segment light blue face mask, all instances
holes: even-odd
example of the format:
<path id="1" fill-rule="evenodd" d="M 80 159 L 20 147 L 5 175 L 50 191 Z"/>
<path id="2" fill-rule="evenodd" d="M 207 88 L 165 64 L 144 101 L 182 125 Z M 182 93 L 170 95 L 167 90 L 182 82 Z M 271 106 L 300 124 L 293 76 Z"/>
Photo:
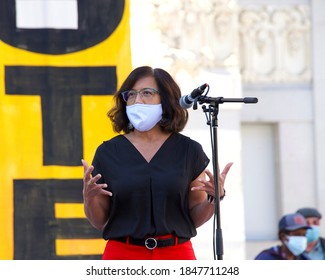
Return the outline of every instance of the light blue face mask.
<path id="1" fill-rule="evenodd" d="M 306 232 L 307 242 L 309 243 L 313 242 L 319 239 L 320 235 L 320 228 L 321 227 L 313 225 L 315 226 L 311 226 L 311 227 L 309 230 L 308 228 Z"/>
<path id="2" fill-rule="evenodd" d="M 290 251 L 291 251 L 293 255 L 297 256 L 301 254 L 306 250 L 307 246 L 307 238 L 304 236 L 287 236 L 286 234 L 287 241 L 286 239 L 285 244 Z"/>
<path id="3" fill-rule="evenodd" d="M 160 104 L 143 104 L 137 103 L 132 105 L 126 106 L 126 113 L 128 117 L 129 121 L 130 121 L 134 128 L 142 132 L 151 130 L 162 118 L 162 105 Z"/>

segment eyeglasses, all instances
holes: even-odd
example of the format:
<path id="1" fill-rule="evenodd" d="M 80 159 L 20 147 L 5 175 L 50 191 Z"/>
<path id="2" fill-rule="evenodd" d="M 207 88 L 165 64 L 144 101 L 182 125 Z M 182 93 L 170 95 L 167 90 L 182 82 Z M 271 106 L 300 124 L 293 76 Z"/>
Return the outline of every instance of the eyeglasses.
<path id="1" fill-rule="evenodd" d="M 153 88 L 144 88 L 138 91 L 134 90 L 131 90 L 125 91 L 121 93 L 124 101 L 129 104 L 134 104 L 137 97 L 138 94 L 140 94 L 140 97 L 145 100 L 149 102 L 152 100 L 155 94 L 159 94 L 158 90 L 157 90 Z"/>

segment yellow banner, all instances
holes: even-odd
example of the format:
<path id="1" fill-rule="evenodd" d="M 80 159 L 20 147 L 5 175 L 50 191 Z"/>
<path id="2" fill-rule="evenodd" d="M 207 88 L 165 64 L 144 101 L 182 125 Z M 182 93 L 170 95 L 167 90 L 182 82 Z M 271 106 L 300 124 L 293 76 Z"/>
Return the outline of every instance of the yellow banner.
<path id="1" fill-rule="evenodd" d="M 131 70 L 130 33 L 129 24 L 129 1 L 105 1 L 94 0 L 90 1 L 78 1 L 77 14 L 77 29 L 31 26 L 17 26 L 24 15 L 19 14 L 14 1 L 1 1 L 0 8 L 6 17 L 0 19 L 0 164 L 1 171 L 0 182 L 0 259 L 85 259 L 100 258 L 105 246 L 100 233 L 90 226 L 83 213 L 82 200 L 82 185 L 83 169 L 81 165 L 81 157 L 90 162 L 98 145 L 113 136 L 111 125 L 106 115 L 112 101 L 112 95 Z"/>

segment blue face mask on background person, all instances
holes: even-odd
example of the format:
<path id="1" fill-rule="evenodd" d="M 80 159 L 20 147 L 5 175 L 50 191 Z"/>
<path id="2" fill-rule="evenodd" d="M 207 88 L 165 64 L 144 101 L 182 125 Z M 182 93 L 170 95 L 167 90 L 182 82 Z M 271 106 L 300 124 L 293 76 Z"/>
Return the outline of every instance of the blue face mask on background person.
<path id="1" fill-rule="evenodd" d="M 319 239 L 320 235 L 320 227 L 318 226 L 313 225 L 310 229 L 307 229 L 306 233 L 307 241 L 308 243 L 313 242 Z"/>
<path id="2" fill-rule="evenodd" d="M 284 242 L 287 247 L 293 255 L 297 256 L 301 254 L 306 250 L 307 246 L 307 238 L 304 236 L 288 236 L 286 235 L 287 240 Z"/>
<path id="3" fill-rule="evenodd" d="M 153 128 L 162 118 L 162 105 L 160 104 L 133 104 L 135 105 L 126 106 L 126 112 L 129 120 L 135 129 L 136 129 L 142 132 L 147 131 Z"/>

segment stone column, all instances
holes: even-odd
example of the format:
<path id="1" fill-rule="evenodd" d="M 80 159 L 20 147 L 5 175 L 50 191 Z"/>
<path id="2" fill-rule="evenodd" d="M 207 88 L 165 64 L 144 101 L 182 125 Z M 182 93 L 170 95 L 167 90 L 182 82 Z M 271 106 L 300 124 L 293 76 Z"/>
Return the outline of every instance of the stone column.
<path id="1" fill-rule="evenodd" d="M 325 58 L 324 54 L 325 44 L 325 37 L 323 36 L 325 33 L 325 19 L 324 15 L 325 7 L 325 1 L 319 0 L 312 0 L 311 3 L 313 26 L 312 36 L 313 46 L 313 95 L 314 114 L 315 122 L 314 126 L 315 144 L 314 142 L 315 147 L 316 169 L 315 167 L 316 185 L 317 190 L 316 195 L 317 207 L 325 217 L 325 144 L 325 112 L 324 108 L 325 102 Z M 325 232 L 325 223 L 323 220 L 322 225 L 322 232 Z"/>

